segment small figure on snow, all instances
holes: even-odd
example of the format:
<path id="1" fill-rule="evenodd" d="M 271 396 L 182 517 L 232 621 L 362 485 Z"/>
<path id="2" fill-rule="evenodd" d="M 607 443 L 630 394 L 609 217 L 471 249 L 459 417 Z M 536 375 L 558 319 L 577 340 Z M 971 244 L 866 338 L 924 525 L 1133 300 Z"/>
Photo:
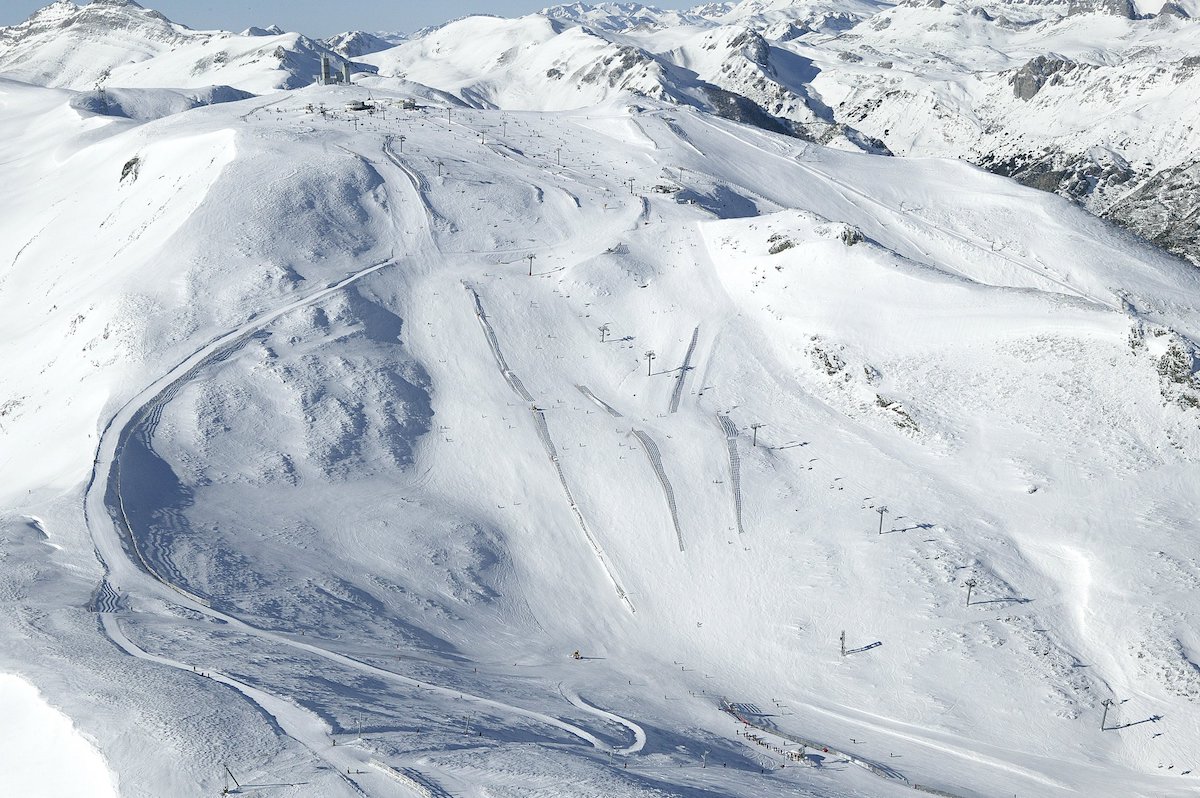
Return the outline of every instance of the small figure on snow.
<path id="1" fill-rule="evenodd" d="M 572 655 L 572 659 L 578 660 L 582 659 L 581 654 L 579 650 L 575 650 Z"/>

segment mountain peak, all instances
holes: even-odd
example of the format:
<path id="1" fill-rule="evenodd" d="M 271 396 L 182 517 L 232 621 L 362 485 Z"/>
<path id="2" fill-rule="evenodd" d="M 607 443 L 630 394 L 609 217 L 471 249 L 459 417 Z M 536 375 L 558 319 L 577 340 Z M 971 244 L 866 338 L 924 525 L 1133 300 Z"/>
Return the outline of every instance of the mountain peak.
<path id="1" fill-rule="evenodd" d="M 286 32 L 277 25 L 273 24 L 265 28 L 256 26 L 252 26 L 243 31 L 241 35 L 257 37 L 282 35 Z"/>

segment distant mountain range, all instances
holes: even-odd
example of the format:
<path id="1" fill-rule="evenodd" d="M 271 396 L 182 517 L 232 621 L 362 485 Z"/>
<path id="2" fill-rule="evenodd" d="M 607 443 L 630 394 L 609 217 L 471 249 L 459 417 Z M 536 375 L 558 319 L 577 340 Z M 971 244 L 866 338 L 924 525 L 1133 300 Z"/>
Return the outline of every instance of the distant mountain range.
<path id="1" fill-rule="evenodd" d="M 386 85 L 393 79 L 422 84 L 470 106 L 539 109 L 579 107 L 622 92 L 696 106 L 741 121 L 838 147 L 909 156 L 957 157 L 1068 198 L 1200 264 L 1197 107 L 1200 90 L 1200 28 L 1192 19 L 1199 0 L 1172 1 L 1151 9 L 1127 0 L 955 3 L 909 0 L 895 4 L 862 0 L 750 0 L 702 5 L 688 11 L 665 11 L 633 3 L 563 4 L 517 20 L 472 16 L 406 36 L 350 31 L 322 41 L 276 28 L 252 28 L 240 34 L 191 30 L 129 0 L 101 0 L 82 6 L 58 0 L 19 25 L 0 29 L 0 73 L 39 85 L 69 88 L 226 85 L 257 94 L 314 82 L 322 54 L 351 63 L 368 85 Z"/>

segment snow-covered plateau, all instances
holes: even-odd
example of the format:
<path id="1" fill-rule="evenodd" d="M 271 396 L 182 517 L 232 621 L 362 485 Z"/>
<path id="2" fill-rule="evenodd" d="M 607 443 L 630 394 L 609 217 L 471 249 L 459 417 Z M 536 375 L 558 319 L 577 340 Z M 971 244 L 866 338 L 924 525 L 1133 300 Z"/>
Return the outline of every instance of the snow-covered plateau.
<path id="1" fill-rule="evenodd" d="M 59 1 L 0 34 L 0 708 L 0 794 L 35 798 L 245 795 L 398 798 L 870 796 L 1195 796 L 1200 785 L 1200 272 L 1194 264 L 1196 151 L 1193 5 L 876 3 L 871 0 L 748 0 L 667 12 L 627 3 L 563 6 L 518 19 L 471 17 L 405 36 L 351 32 L 323 41 L 265 26 L 240 33 L 193 31 L 126 0 Z M 1130 167 L 1089 176 L 1086 192 L 1030 178 L 1025 154 Z M 1115 209 L 1132 207 L 1174 231 L 1166 240 Z M 317 85 L 323 58 L 353 84 Z"/>

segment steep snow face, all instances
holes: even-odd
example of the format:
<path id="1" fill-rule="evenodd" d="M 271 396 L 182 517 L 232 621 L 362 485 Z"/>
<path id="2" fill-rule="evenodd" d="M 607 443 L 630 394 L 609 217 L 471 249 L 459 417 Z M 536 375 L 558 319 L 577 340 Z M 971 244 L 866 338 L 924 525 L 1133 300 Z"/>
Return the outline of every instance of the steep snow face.
<path id="1" fill-rule="evenodd" d="M 0 673 L 0 708 L 6 720 L 0 735 L 0 768 L 3 768 L 5 788 L 13 794 L 43 796 L 47 798 L 73 798 L 82 794 L 99 798 L 119 798 L 116 785 L 102 758 L 71 724 L 70 719 L 46 703 L 35 687 L 15 676 Z"/>
<path id="2" fill-rule="evenodd" d="M 740 25 L 731 25 L 699 30 L 688 38 L 679 31 L 671 39 L 672 49 L 659 56 L 693 71 L 700 79 L 729 93 L 750 100 L 767 114 L 784 122 L 790 132 L 802 138 L 845 149 L 887 152 L 880 142 L 863 136 L 836 120 L 833 113 L 809 85 L 819 71 L 812 61 L 785 49 L 774 47 L 754 28 Z"/>

